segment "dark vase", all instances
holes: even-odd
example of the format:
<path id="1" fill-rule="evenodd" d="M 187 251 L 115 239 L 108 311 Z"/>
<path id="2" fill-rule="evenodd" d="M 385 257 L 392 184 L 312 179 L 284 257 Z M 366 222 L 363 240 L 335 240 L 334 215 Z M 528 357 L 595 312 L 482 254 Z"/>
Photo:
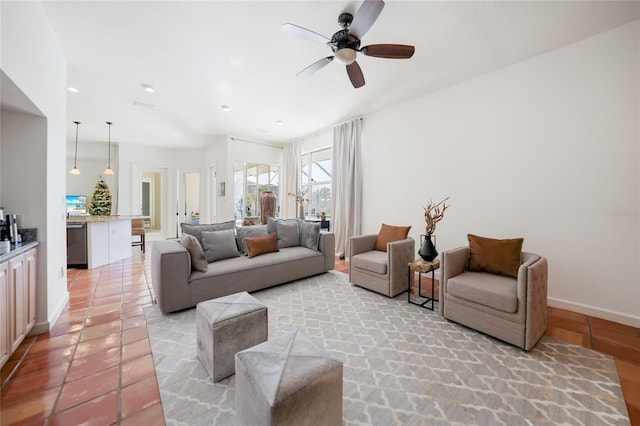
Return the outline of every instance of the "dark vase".
<path id="1" fill-rule="evenodd" d="M 434 242 L 432 240 L 432 235 L 423 235 L 424 239 L 421 247 L 418 253 L 423 260 L 431 262 L 435 259 L 438 255 Z M 433 236 L 433 237 L 435 241 L 435 236 Z"/>

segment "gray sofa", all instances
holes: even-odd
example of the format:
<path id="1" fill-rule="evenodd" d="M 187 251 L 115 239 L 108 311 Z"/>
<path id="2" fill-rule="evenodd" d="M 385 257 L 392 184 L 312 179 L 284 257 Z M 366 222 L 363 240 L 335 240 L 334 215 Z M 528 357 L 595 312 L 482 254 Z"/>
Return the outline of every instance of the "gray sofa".
<path id="1" fill-rule="evenodd" d="M 335 267 L 335 234 L 320 232 L 318 251 L 301 246 L 282 248 L 277 252 L 263 254 L 255 257 L 239 256 L 209 263 L 205 273 L 193 270 L 189 251 L 177 240 L 164 240 L 154 241 L 151 252 L 151 269 L 153 290 L 160 309 L 164 314 L 192 307 L 203 301 L 243 291 L 252 292 L 325 272 Z"/>

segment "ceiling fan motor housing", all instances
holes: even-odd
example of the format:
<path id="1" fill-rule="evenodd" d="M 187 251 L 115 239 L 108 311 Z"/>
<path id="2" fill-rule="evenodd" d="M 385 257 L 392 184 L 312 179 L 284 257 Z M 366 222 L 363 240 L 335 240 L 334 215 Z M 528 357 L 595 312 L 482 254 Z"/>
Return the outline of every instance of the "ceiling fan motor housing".
<path id="1" fill-rule="evenodd" d="M 343 48 L 348 48 L 353 50 L 358 51 L 360 47 L 360 40 L 354 36 L 350 34 L 348 29 L 344 29 L 335 33 L 332 37 L 329 43 L 328 43 L 334 53 Z"/>

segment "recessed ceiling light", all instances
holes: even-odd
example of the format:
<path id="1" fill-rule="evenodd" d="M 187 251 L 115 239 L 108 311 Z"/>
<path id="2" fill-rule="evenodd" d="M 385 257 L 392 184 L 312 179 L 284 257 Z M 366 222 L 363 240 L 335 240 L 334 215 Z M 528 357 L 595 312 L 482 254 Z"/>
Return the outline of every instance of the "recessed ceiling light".
<path id="1" fill-rule="evenodd" d="M 77 88 L 73 87 L 67 87 L 67 90 L 74 93 L 78 93 L 80 91 Z"/>
<path id="2" fill-rule="evenodd" d="M 142 107 L 151 109 L 156 107 L 155 106 L 155 105 L 138 101 L 134 100 L 133 103 L 134 106 Z"/>
<path id="3" fill-rule="evenodd" d="M 230 111 L 230 107 L 227 105 L 221 105 L 221 108 L 222 110 L 227 112 Z"/>
<path id="4" fill-rule="evenodd" d="M 276 124 L 280 126 L 284 124 L 282 120 L 278 120 L 277 119 Z"/>
<path id="5" fill-rule="evenodd" d="M 155 88 L 152 86 L 148 84 L 143 84 L 142 86 L 145 91 L 149 93 L 153 93 L 155 92 Z"/>

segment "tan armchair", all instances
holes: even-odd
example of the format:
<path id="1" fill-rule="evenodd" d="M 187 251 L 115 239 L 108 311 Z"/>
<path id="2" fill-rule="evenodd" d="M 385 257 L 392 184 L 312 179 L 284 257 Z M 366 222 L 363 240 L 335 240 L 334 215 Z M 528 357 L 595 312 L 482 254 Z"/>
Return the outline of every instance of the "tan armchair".
<path id="1" fill-rule="evenodd" d="M 517 270 L 517 278 L 485 272 L 475 272 L 467 269 L 470 253 L 469 247 L 462 247 L 443 252 L 441 256 L 441 280 L 439 288 L 439 312 L 443 317 L 497 338 L 528 351 L 533 348 L 545 332 L 547 325 L 547 280 L 548 266 L 546 258 L 532 253 L 522 252 L 521 263 Z"/>
<path id="2" fill-rule="evenodd" d="M 350 238 L 349 272 L 349 279 L 351 283 L 387 296 L 393 297 L 409 289 L 409 279 L 413 285 L 413 274 L 408 274 L 408 263 L 415 259 L 415 241 L 410 237 L 400 240 L 391 242 L 386 245 L 387 251 L 375 250 L 377 234 L 355 236 Z"/>

